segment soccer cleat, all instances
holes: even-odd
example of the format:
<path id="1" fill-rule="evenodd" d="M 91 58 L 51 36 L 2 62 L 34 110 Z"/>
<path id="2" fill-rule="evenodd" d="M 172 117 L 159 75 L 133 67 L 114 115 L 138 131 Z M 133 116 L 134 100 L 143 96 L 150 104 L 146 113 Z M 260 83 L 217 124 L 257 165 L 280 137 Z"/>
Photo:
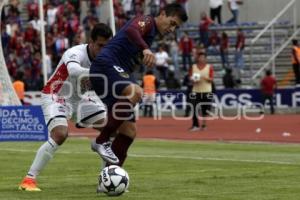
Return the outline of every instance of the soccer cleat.
<path id="1" fill-rule="evenodd" d="M 19 190 L 22 190 L 32 192 L 36 192 L 41 191 L 41 189 L 37 187 L 37 184 L 35 179 L 27 177 L 25 177 L 22 181 L 20 185 L 19 186 Z"/>
<path id="2" fill-rule="evenodd" d="M 199 131 L 201 129 L 197 126 L 194 126 L 190 128 L 189 131 L 192 132 Z"/>
<path id="3" fill-rule="evenodd" d="M 91 144 L 91 148 L 93 151 L 98 153 L 104 161 L 108 162 L 112 164 L 117 164 L 119 163 L 119 159 L 118 158 L 113 152 L 111 148 L 111 142 L 109 141 L 101 144 L 97 144 L 95 140 L 93 140 Z"/>
<path id="4" fill-rule="evenodd" d="M 100 183 L 97 187 L 96 193 L 103 193 L 108 192 L 103 188 L 105 187 L 102 187 L 101 188 Z"/>
<path id="5" fill-rule="evenodd" d="M 202 130 L 206 130 L 207 128 L 208 127 L 204 124 L 202 124 L 201 129 Z"/>

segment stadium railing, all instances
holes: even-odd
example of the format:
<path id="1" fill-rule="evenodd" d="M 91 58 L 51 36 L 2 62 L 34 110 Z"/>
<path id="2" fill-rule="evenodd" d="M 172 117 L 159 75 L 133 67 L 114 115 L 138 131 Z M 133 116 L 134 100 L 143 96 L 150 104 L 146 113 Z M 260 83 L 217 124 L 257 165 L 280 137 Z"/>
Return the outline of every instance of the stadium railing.
<path id="1" fill-rule="evenodd" d="M 300 31 L 300 27 L 298 30 L 297 27 L 297 19 L 296 12 L 297 14 L 296 0 L 291 0 L 274 18 L 270 21 L 260 33 L 258 33 L 256 37 L 251 40 L 250 46 L 250 67 L 252 75 L 252 82 L 255 84 L 258 77 L 263 71 L 271 65 L 272 65 L 272 72 L 275 76 L 276 71 L 275 70 L 275 60 L 278 55 L 289 45 L 292 39 L 296 37 L 299 33 Z M 269 33 L 270 32 L 271 33 L 270 37 L 271 41 L 271 55 L 268 61 L 263 65 L 255 72 L 253 71 L 254 65 L 253 53 L 255 51 L 253 50 L 256 43 L 265 33 Z M 276 42 L 274 34 L 274 29 L 276 24 L 279 19 L 290 11 L 291 8 L 292 10 L 292 22 L 293 34 L 282 42 L 277 49 L 275 46 L 275 42 Z"/>

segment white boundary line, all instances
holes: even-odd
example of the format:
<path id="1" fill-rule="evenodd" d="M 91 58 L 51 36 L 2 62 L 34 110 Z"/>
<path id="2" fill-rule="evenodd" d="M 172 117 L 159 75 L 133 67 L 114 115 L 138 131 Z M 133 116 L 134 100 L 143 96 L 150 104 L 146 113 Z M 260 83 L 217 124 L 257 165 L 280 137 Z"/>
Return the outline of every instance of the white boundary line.
<path id="1" fill-rule="evenodd" d="M 198 160 L 202 160 L 217 161 L 221 161 L 238 162 L 257 163 L 275 164 L 286 165 L 297 165 L 296 163 L 279 161 L 263 160 L 253 160 L 235 159 L 222 158 L 204 157 L 196 157 L 178 156 L 159 155 L 149 155 L 135 154 L 131 154 L 128 156 L 134 157 L 153 158 L 164 158 L 179 159 L 183 159 Z"/>
<path id="2" fill-rule="evenodd" d="M 141 158 L 161 158 L 180 159 L 199 160 L 219 161 L 237 162 L 254 163 L 268 164 L 287 165 L 298 165 L 297 163 L 280 161 L 264 160 L 257 160 L 237 159 L 222 158 L 204 157 L 193 157 L 181 156 L 161 155 L 154 155 L 136 154 L 131 154 L 127 155 L 130 157 Z M 18 152 L 27 153 L 36 153 L 36 151 L 30 150 L 13 149 L 5 148 L 0 148 L 0 151 Z M 61 150 L 57 152 L 63 154 L 95 154 L 92 152 L 74 152 Z"/>

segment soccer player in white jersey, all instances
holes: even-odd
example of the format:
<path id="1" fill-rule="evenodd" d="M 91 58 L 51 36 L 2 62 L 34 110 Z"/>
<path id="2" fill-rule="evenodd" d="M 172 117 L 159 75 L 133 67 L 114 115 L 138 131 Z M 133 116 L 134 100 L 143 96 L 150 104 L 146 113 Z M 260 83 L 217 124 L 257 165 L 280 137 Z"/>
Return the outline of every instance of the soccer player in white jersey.
<path id="1" fill-rule="evenodd" d="M 90 65 L 97 54 L 112 36 L 112 30 L 106 25 L 101 23 L 96 25 L 91 32 L 89 43 L 75 46 L 67 50 L 63 55 L 54 73 L 47 82 L 42 91 L 42 107 L 47 125 L 50 133 L 48 141 L 43 144 L 38 150 L 31 166 L 27 174 L 19 186 L 19 190 L 32 191 L 42 191 L 38 188 L 36 179 L 39 174 L 44 168 L 53 156 L 60 145 L 62 145 L 68 136 L 68 127 L 67 120 L 71 119 L 75 122 L 77 127 L 84 127 L 89 126 L 101 130 L 101 126 L 104 122 L 106 117 L 106 110 L 103 104 L 93 91 L 81 92 L 88 87 L 86 83 L 87 83 Z M 86 78 L 81 77 L 86 74 Z M 77 87 L 78 83 L 82 87 Z"/>

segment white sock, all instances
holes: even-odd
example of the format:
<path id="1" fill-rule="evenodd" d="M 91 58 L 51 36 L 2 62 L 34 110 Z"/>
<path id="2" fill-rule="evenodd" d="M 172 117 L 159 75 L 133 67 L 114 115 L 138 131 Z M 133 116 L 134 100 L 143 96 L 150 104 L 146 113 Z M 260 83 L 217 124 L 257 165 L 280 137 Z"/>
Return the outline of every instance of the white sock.
<path id="1" fill-rule="evenodd" d="M 52 138 L 48 138 L 50 139 L 42 145 L 38 150 L 36 154 L 35 158 L 27 174 L 27 177 L 34 178 L 34 179 L 39 175 L 40 171 L 42 171 L 49 161 L 53 156 L 55 152 L 58 148 L 59 147 L 56 143 Z"/>

